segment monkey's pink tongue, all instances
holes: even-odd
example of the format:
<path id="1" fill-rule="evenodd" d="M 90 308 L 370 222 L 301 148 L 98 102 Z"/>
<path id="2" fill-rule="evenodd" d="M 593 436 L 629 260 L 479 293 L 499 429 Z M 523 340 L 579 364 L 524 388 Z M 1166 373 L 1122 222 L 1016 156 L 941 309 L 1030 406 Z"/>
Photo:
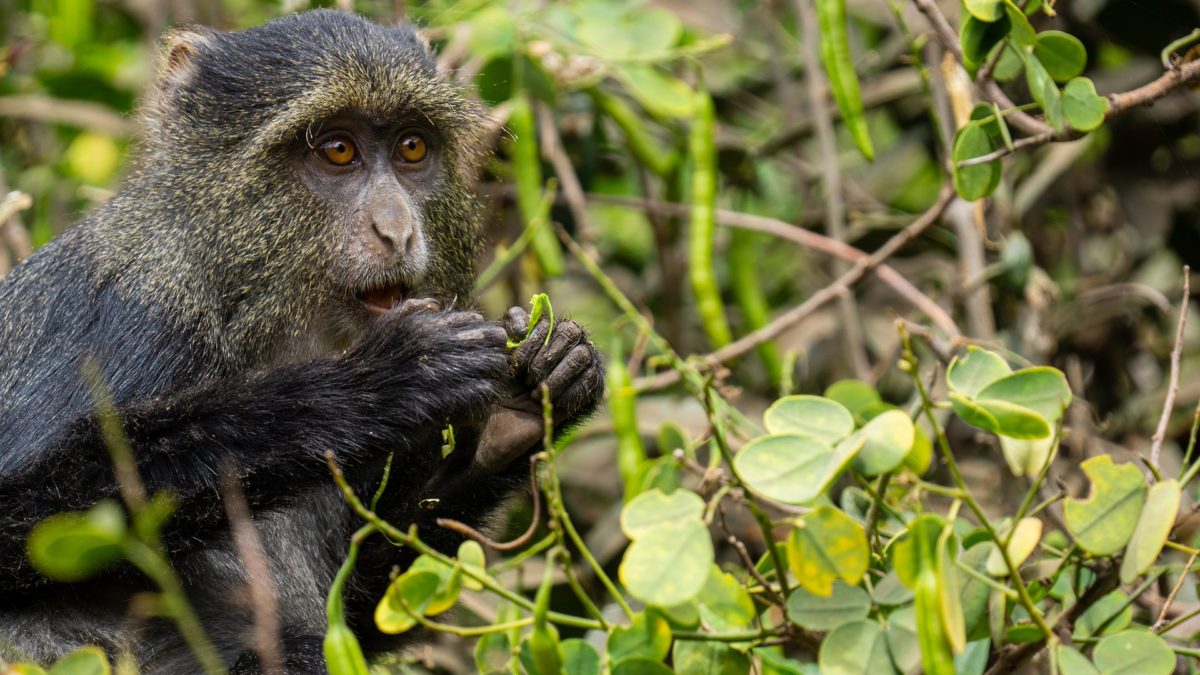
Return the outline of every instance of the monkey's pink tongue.
<path id="1" fill-rule="evenodd" d="M 377 315 L 383 314 L 402 301 L 404 293 L 402 286 L 393 286 L 370 290 L 366 292 L 361 296 L 361 300 L 368 310 Z"/>

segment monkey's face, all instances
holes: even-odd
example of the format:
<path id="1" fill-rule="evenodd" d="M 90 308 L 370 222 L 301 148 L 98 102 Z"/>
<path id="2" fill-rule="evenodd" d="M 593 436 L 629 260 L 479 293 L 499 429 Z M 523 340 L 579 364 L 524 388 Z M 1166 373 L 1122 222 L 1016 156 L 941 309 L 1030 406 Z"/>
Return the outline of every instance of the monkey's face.
<path id="1" fill-rule="evenodd" d="M 337 246 L 329 269 L 340 289 L 345 312 L 376 317 L 411 296 L 422 283 L 431 264 L 432 252 L 425 218 L 426 204 L 442 181 L 441 140 L 434 129 L 415 120 L 371 120 L 362 114 L 347 113 L 311 126 L 293 152 L 293 161 L 300 181 L 329 215 Z"/>

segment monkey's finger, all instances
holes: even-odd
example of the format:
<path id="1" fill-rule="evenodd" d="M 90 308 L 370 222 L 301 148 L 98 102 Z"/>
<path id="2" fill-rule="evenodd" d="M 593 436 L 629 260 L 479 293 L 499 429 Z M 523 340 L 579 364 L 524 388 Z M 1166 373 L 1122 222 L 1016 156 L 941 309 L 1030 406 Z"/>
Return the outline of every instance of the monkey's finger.
<path id="1" fill-rule="evenodd" d="M 412 298 L 404 301 L 396 310 L 400 315 L 404 315 L 419 312 L 432 312 L 441 310 L 441 305 L 438 300 L 431 298 Z"/>
<path id="2" fill-rule="evenodd" d="M 543 314 L 528 337 L 525 337 L 525 328 L 521 331 L 519 336 L 523 341 L 513 354 L 512 358 L 517 368 L 518 376 L 523 375 L 527 384 L 534 384 L 535 380 L 529 368 L 544 347 L 547 333 L 550 329 L 549 317 Z"/>
<path id="3" fill-rule="evenodd" d="M 557 401 L 559 394 L 567 389 L 578 377 L 589 369 L 593 362 L 593 353 L 591 347 L 585 344 L 577 344 L 562 359 L 557 362 L 552 370 L 546 377 L 542 379 L 537 388 L 532 394 L 535 400 L 541 400 L 543 385 L 548 389 L 552 401 Z"/>
<path id="4" fill-rule="evenodd" d="M 544 381 L 558 366 L 560 360 L 584 340 L 585 332 L 575 321 L 561 321 L 555 326 L 549 342 L 541 348 L 530 364 L 530 373 L 536 381 Z"/>
<path id="5" fill-rule="evenodd" d="M 514 306 L 507 311 L 503 319 L 503 325 L 510 339 L 515 340 L 520 340 L 524 338 L 528 327 L 529 315 L 527 311 L 523 308 L 518 306 Z"/>
<path id="6" fill-rule="evenodd" d="M 604 388 L 604 369 L 600 361 L 593 361 L 592 366 L 581 374 L 560 394 L 554 398 L 554 407 L 553 412 L 556 424 L 571 421 L 593 410 L 600 401 Z"/>

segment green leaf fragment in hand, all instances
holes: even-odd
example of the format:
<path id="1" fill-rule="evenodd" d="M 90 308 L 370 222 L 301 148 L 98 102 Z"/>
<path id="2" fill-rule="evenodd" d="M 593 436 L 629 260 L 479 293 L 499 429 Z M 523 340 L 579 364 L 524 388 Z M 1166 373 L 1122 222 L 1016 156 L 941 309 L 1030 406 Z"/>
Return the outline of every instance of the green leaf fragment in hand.
<path id="1" fill-rule="evenodd" d="M 554 319 L 552 306 L 546 292 L 533 295 L 530 301 L 531 309 L 529 322 L 525 336 L 520 341 L 507 340 L 507 348 L 513 349 L 518 347 L 529 339 L 544 312 L 548 318 L 548 328 L 544 343 L 548 345 L 553 332 Z"/>

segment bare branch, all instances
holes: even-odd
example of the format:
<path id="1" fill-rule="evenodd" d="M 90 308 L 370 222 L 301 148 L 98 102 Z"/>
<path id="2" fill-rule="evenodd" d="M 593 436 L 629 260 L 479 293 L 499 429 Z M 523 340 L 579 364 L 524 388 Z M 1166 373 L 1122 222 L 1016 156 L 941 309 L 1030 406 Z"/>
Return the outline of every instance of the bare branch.
<path id="1" fill-rule="evenodd" d="M 1157 469 L 1162 446 L 1164 442 L 1170 415 L 1173 409 L 1179 386 L 1180 365 L 1183 348 L 1188 306 L 1190 298 L 1190 269 L 1186 264 L 1183 268 L 1183 296 L 1179 310 L 1179 317 L 1175 339 L 1170 359 L 1170 374 L 1166 397 L 1158 425 L 1152 439 L 1149 461 Z"/>
<path id="2" fill-rule="evenodd" d="M 137 131 L 137 124 L 132 120 L 122 116 L 106 106 L 91 102 L 52 98 L 45 96 L 23 95 L 0 96 L 0 117 L 12 117 L 47 123 L 60 123 L 88 129 L 114 136 L 131 136 Z"/>

